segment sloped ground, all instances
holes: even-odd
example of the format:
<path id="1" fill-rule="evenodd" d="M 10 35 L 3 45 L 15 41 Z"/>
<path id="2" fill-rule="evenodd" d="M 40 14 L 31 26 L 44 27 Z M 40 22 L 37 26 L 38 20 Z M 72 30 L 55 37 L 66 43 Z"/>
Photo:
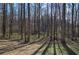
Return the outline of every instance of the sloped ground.
<path id="1" fill-rule="evenodd" d="M 23 55 L 28 55 L 34 53 L 34 51 L 36 51 L 43 43 L 47 41 L 46 39 L 42 39 L 41 41 L 31 44 L 27 45 L 25 45 L 22 47 L 9 51 L 2 53 L 4 55 L 20 55 L 18 54 Z M 11 47 L 10 48 L 11 50 Z"/>
<path id="2" fill-rule="evenodd" d="M 22 46 L 21 44 L 20 46 L 18 41 L 14 41 L 4 40 L 0 40 L 0 54 L 5 52 L 11 50 L 15 49 L 17 47 Z"/>
<path id="3" fill-rule="evenodd" d="M 76 41 L 71 41 L 71 42 L 67 44 L 75 53 L 79 55 L 79 41 L 75 42 Z"/>
<path id="4" fill-rule="evenodd" d="M 45 54 L 48 55 L 76 55 L 77 53 L 75 52 L 77 52 L 74 48 L 74 50 L 71 48 L 66 44 L 65 45 L 59 41 L 57 43 L 57 40 L 56 40 L 53 42 L 52 43 L 48 49 L 47 50 Z M 73 45 L 72 44 L 72 46 L 73 46 Z M 78 46 L 78 48 L 79 48 L 79 47 Z"/>
<path id="5" fill-rule="evenodd" d="M 40 41 L 42 42 L 37 42 L 23 47 L 19 48 L 16 49 L 8 52 L 3 53 L 3 55 L 29 55 L 33 53 L 41 46 L 42 46 L 42 45 L 46 40 L 47 39 Z"/>
<path id="6" fill-rule="evenodd" d="M 0 41 L 1 43 L 0 43 L 0 52 L 2 52 L 2 51 L 10 50 L 10 49 L 14 49 L 15 50 L 9 51 L 2 53 L 2 55 L 30 55 L 35 52 L 36 50 L 38 50 L 39 47 L 41 47 L 45 41 L 46 39 L 41 41 L 41 42 L 37 42 L 29 45 L 23 45 L 22 44 L 20 45 L 18 44 L 18 42 L 14 41 L 11 42 L 11 41 L 7 41 L 6 39 L 4 44 L 4 41 Z M 56 54 L 56 55 L 76 55 L 76 53 L 78 54 L 79 53 L 79 47 L 78 47 L 78 43 L 75 43 L 75 42 L 71 41 L 71 43 L 69 45 L 68 44 L 66 45 L 65 46 L 60 41 L 57 42 L 57 40 L 55 40 L 55 47 L 53 42 L 50 44 L 49 48 L 46 51 L 45 53 L 46 55 L 53 55 Z M 44 47 L 41 48 L 40 50 L 38 51 L 37 55 L 39 55 L 42 54 L 43 51 L 46 49 L 47 46 L 49 44 L 47 43 L 44 45 Z M 24 46 L 16 49 L 14 49 L 16 46 Z M 4 49 L 3 47 L 5 47 Z M 6 46 L 8 46 L 6 47 Z M 47 41 L 48 42 L 48 41 Z M 1 46 L 2 45 L 2 46 Z"/>
<path id="7" fill-rule="evenodd" d="M 17 45 L 19 42 L 18 41 L 14 41 L 4 40 L 0 40 L 0 48 L 4 46 L 8 46 Z"/>
<path id="8" fill-rule="evenodd" d="M 25 46 L 21 48 L 19 48 L 9 52 L 3 53 L 3 55 L 29 55 L 38 49 L 41 45 L 42 44 L 33 44 L 31 45 Z"/>
<path id="9" fill-rule="evenodd" d="M 24 40 L 19 41 L 15 40 L 9 40 L 11 39 L 8 40 L 4 39 L 0 39 L 0 54 L 11 51 L 15 49 L 23 47 L 33 42 L 33 38 L 35 37 L 31 38 L 30 40 L 32 40 L 32 42 L 26 43 L 28 44 L 23 44 Z M 43 37 L 42 35 L 39 39 L 35 40 L 34 41 L 34 42 L 38 42 L 42 40 L 43 38 Z"/>

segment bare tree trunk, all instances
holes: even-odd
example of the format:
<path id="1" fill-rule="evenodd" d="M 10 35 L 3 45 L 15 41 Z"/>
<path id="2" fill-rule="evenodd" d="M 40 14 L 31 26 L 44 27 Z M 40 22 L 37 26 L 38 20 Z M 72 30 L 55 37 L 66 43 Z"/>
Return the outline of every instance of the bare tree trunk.
<path id="1" fill-rule="evenodd" d="M 27 42 L 31 41 L 30 40 L 30 3 L 28 3 L 28 35 Z"/>
<path id="2" fill-rule="evenodd" d="M 77 31 L 78 33 L 77 34 L 79 38 L 79 3 L 78 5 L 78 19 L 77 28 L 78 30 Z"/>
<path id="3" fill-rule="evenodd" d="M 23 6 L 21 2 L 20 7 L 20 15 L 21 27 L 21 39 L 23 39 L 23 21 L 22 12 L 22 8 Z"/>
<path id="4" fill-rule="evenodd" d="M 11 34 L 12 36 L 12 29 L 13 17 L 14 16 L 13 13 L 13 4 L 12 3 L 8 5 L 10 5 L 10 18 L 9 22 L 10 20 L 9 25 L 9 39 Z"/>
<path id="5" fill-rule="evenodd" d="M 47 35 L 48 37 L 49 35 L 49 8 L 48 7 L 49 7 L 47 2 Z"/>
<path id="6" fill-rule="evenodd" d="M 37 19 L 38 31 L 38 39 L 40 36 L 40 3 L 38 3 L 37 14 Z"/>
<path id="7" fill-rule="evenodd" d="M 63 21 L 62 26 L 62 41 L 60 41 L 64 44 L 66 44 L 65 39 L 65 32 L 66 22 L 65 18 L 66 10 L 66 5 L 67 4 L 63 3 L 63 7 L 62 14 L 62 23 Z"/>
<path id="8" fill-rule="evenodd" d="M 21 28 L 20 24 L 21 22 L 20 18 L 21 16 L 21 7 L 19 3 L 18 6 L 18 30 L 21 35 Z"/>
<path id="9" fill-rule="evenodd" d="M 24 32 L 23 30 L 24 34 L 24 42 L 27 43 L 26 36 L 26 24 L 25 13 L 25 2 L 23 5 L 23 20 Z"/>
<path id="10" fill-rule="evenodd" d="M 62 21 L 61 16 L 61 9 L 60 4 L 58 4 L 59 14 L 59 36 L 60 38 L 61 30 L 61 26 L 62 24 L 61 19 Z"/>
<path id="11" fill-rule="evenodd" d="M 34 13 L 34 34 L 36 34 L 36 5 L 35 3 L 35 7 L 34 10 L 35 8 Z"/>
<path id="12" fill-rule="evenodd" d="M 74 37 L 74 23 L 73 19 L 74 13 L 74 4 L 72 2 L 72 38 L 70 39 L 75 40 L 73 39 Z"/>
<path id="13" fill-rule="evenodd" d="M 3 38 L 5 38 L 6 30 L 6 4 L 4 3 L 3 2 L 2 6 L 3 18 L 2 30 L 3 34 Z"/>
<path id="14" fill-rule="evenodd" d="M 76 26 L 77 18 L 77 10 L 75 5 L 75 16 L 74 27 L 74 37 L 76 38 L 74 38 L 76 42 L 77 38 L 76 39 L 77 36 L 76 28 L 77 24 Z"/>
<path id="15" fill-rule="evenodd" d="M 50 32 L 50 37 L 52 40 L 52 18 L 53 20 L 52 15 L 52 8 L 53 4 L 51 2 L 51 21 L 50 25 L 51 23 Z"/>

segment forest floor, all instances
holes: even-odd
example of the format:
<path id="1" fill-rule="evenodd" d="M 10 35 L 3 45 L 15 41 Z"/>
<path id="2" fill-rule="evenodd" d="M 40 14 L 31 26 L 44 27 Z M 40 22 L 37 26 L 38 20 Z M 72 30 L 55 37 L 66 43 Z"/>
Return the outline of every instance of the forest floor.
<path id="1" fill-rule="evenodd" d="M 13 39 L 15 40 L 7 39 L 0 39 L 0 54 L 11 51 L 15 49 L 20 48 L 24 46 L 26 46 L 34 42 L 36 42 L 40 41 L 43 37 L 44 36 L 40 36 L 40 39 L 39 37 L 37 41 L 35 37 L 37 36 L 33 35 L 33 37 L 31 34 L 30 42 L 26 44 L 22 43 L 25 41 L 23 40 L 18 40 L 20 41 Z"/>
<path id="2" fill-rule="evenodd" d="M 41 44 L 35 44 L 37 43 L 29 45 L 28 45 L 21 48 L 15 49 L 15 50 L 3 53 L 3 55 L 29 55 L 33 53 L 34 51 L 38 49 L 38 46 L 39 48 Z"/>
<path id="3" fill-rule="evenodd" d="M 46 50 L 45 55 L 55 55 L 56 54 L 56 55 L 76 55 L 76 54 L 79 54 L 79 47 L 78 46 L 79 43 L 73 41 L 70 41 L 71 43 L 68 43 L 69 44 L 63 45 L 61 42 L 56 40 L 54 42 L 52 41 L 52 43 L 50 42 L 51 43 L 47 49 L 46 48 L 48 46 L 49 41 L 47 40 L 47 43 L 43 47 L 41 47 L 45 42 L 46 39 L 39 42 L 36 42 L 32 44 L 19 44 L 19 42 L 18 41 L 10 41 L 10 40 L 0 40 L 0 53 L 1 55 L 31 55 L 31 54 L 34 54 L 36 52 L 36 54 L 35 55 L 41 55 L 45 49 Z M 41 48 L 40 47 L 41 47 Z"/>
<path id="4" fill-rule="evenodd" d="M 42 41 L 36 42 L 37 43 L 29 44 L 29 45 L 26 45 L 20 48 L 18 48 L 11 51 L 9 51 L 2 53 L 3 55 L 19 55 L 20 54 L 20 55 L 28 55 L 34 53 L 34 51 L 36 51 L 45 42 L 45 40 L 42 40 Z M 11 45 L 9 47 L 6 48 L 8 48 L 11 49 L 11 47 L 14 47 Z M 16 45 L 19 43 L 15 44 Z M 13 43 L 14 44 L 13 42 L 11 44 Z M 16 43 L 16 42 L 15 43 Z M 11 46 L 11 47 L 10 47 Z"/>

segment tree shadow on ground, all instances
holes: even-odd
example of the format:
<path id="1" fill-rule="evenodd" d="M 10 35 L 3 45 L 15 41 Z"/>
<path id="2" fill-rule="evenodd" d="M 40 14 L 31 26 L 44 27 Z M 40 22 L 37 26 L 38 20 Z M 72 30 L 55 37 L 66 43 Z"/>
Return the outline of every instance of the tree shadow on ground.
<path id="1" fill-rule="evenodd" d="M 56 45 L 55 47 L 56 42 L 55 42 L 57 38 L 54 37 L 53 40 L 54 38 L 53 42 L 54 54 L 55 56 L 56 54 Z"/>
<path id="2" fill-rule="evenodd" d="M 66 50 L 69 55 L 77 55 L 72 49 L 68 47 L 66 43 L 62 43 L 63 46 Z"/>

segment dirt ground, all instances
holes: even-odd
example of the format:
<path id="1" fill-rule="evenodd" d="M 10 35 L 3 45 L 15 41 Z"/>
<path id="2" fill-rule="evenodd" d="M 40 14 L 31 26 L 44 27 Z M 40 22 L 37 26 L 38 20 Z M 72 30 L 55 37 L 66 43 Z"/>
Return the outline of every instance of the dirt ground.
<path id="1" fill-rule="evenodd" d="M 35 52 L 33 51 L 35 51 L 41 46 L 44 41 L 35 43 L 29 45 L 25 44 L 19 44 L 19 42 L 18 41 L 14 41 L 4 40 L 0 40 L 0 54 L 3 55 L 29 55 L 33 53 Z M 22 47 L 15 49 L 16 47 L 20 47 L 18 46 L 22 46 Z"/>
<path id="2" fill-rule="evenodd" d="M 7 47 L 18 45 L 20 43 L 18 41 L 14 41 L 4 40 L 0 40 L 0 49 Z"/>
<path id="3" fill-rule="evenodd" d="M 3 53 L 3 55 L 30 55 L 31 54 L 38 49 L 41 45 L 42 44 L 35 44 L 37 43 L 29 45 L 28 45 L 21 48 L 16 49 L 12 51 Z"/>

